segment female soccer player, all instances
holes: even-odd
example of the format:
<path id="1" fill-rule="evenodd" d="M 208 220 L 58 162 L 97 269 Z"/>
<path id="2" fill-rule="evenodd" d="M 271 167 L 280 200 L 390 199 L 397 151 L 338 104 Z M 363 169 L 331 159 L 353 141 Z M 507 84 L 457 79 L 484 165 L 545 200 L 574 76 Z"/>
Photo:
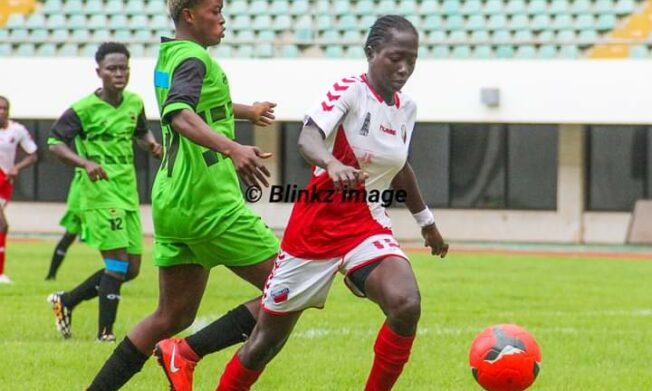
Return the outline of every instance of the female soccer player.
<path id="1" fill-rule="evenodd" d="M 135 278 L 139 273 L 142 249 L 142 233 L 132 145 L 134 139 L 141 148 L 160 158 L 162 148 L 148 128 L 142 99 L 137 95 L 125 90 L 129 80 L 129 52 L 123 44 L 109 42 L 101 45 L 96 52 L 97 74 L 102 81 L 101 88 L 76 102 L 60 117 L 51 130 L 48 142 L 52 153 L 66 163 L 84 171 L 80 179 L 80 206 L 86 243 L 100 251 L 105 267 L 95 272 L 75 288 L 67 292 L 56 292 L 47 297 L 54 311 L 56 328 L 65 339 L 71 337 L 71 318 L 73 309 L 83 301 L 99 296 L 98 341 L 114 342 L 113 328 L 120 299 L 120 289 L 123 282 Z M 77 143 L 76 153 L 69 147 L 73 142 Z"/>
<path id="2" fill-rule="evenodd" d="M 37 147 L 26 128 L 21 124 L 9 119 L 10 104 L 7 98 L 0 96 L 0 284 L 6 284 L 11 283 L 11 279 L 4 274 L 5 252 L 5 247 L 8 230 L 8 223 L 3 210 L 11 198 L 13 190 L 13 180 L 19 173 L 23 169 L 33 164 L 37 161 Z M 16 152 L 19 145 L 27 155 L 20 162 L 15 163 Z"/>
<path id="3" fill-rule="evenodd" d="M 251 106 L 232 104 L 227 77 L 221 68 L 209 55 L 206 48 L 220 43 L 225 31 L 221 0 L 169 0 L 168 7 L 176 28 L 176 39 L 163 38 L 155 71 L 155 90 L 160 110 L 165 149 L 163 162 L 156 177 L 152 193 L 153 216 L 155 233 L 154 262 L 159 268 L 159 304 L 155 312 L 139 323 L 117 347 L 93 381 L 89 390 L 117 390 L 140 370 L 158 342 L 183 330 L 193 322 L 207 283 L 211 267 L 225 265 L 236 274 L 262 290 L 278 250 L 278 241 L 273 233 L 245 204 L 239 185 L 238 173 L 248 185 L 267 184 L 269 173 L 262 161 L 270 156 L 255 147 L 241 145 L 234 141 L 234 118 L 248 119 L 259 125 L 270 124 L 274 104 L 264 103 Z M 254 327 L 260 300 L 254 299 L 230 312 L 210 326 L 211 334 L 197 338 L 194 343 L 173 343 L 169 350 L 157 349 L 157 357 L 164 366 L 169 377 L 191 370 L 201 351 L 216 350 L 244 341 Z M 178 360 L 182 355 L 188 358 L 182 365 Z"/>
<path id="4" fill-rule="evenodd" d="M 367 297 L 378 305 L 386 316 L 374 346 L 375 360 L 366 384 L 366 391 L 391 390 L 409 357 L 420 314 L 420 298 L 416 280 L 406 256 L 393 237 L 388 216 L 379 202 L 349 202 L 344 198 L 335 196 L 330 203 L 298 202 L 294 206 L 274 269 L 264 290 L 261 313 L 250 338 L 227 365 L 217 391 L 248 391 L 268 363 L 282 348 L 303 310 L 310 307 L 323 307 L 336 271 L 343 273 L 347 284 L 355 294 Z M 433 216 L 422 200 L 415 176 L 407 160 L 410 138 L 415 122 L 416 104 L 400 91 L 414 70 L 418 47 L 418 33 L 408 20 L 399 16 L 385 16 L 378 19 L 371 28 L 365 46 L 369 72 L 358 77 L 346 78 L 336 82 L 326 98 L 308 113 L 299 140 L 299 150 L 308 162 L 316 166 L 307 188 L 313 191 L 358 189 L 368 190 L 404 189 L 407 193 L 406 204 L 421 227 L 421 232 L 433 255 L 445 256 L 448 248 L 436 226 Z"/>

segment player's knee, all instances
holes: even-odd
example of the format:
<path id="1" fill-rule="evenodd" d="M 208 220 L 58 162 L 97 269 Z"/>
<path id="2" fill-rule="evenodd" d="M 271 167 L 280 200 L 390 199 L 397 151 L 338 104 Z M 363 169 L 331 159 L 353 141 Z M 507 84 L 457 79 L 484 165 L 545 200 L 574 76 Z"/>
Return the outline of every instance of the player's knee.
<path id="1" fill-rule="evenodd" d="M 394 299 L 388 309 L 388 317 L 395 321 L 408 326 L 416 326 L 421 314 L 421 309 L 420 296 L 417 292 L 413 294 L 407 294 L 394 298 Z"/>
<path id="2" fill-rule="evenodd" d="M 6 234 L 8 231 L 9 227 L 6 221 L 2 220 L 0 220 L 0 233 Z"/>
<path id="3" fill-rule="evenodd" d="M 260 368 L 264 366 L 273 359 L 273 358 L 282 348 L 287 338 L 286 336 L 270 331 L 264 331 L 262 332 L 258 332 L 244 345 L 242 349 L 243 358 L 250 367 L 255 368 Z"/>
<path id="4" fill-rule="evenodd" d="M 130 264 L 128 271 L 126 275 L 126 280 L 124 281 L 129 281 L 134 279 L 139 275 L 140 269 L 140 265 L 132 264 Z"/>

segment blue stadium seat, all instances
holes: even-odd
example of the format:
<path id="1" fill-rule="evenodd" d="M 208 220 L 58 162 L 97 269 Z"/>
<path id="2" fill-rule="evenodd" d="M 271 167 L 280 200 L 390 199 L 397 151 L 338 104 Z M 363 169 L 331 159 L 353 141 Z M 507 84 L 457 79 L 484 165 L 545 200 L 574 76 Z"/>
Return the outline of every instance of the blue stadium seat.
<path id="1" fill-rule="evenodd" d="M 576 0 L 571 4 L 570 11 L 572 13 L 581 16 L 585 14 L 590 14 L 592 10 L 592 5 L 590 0 Z"/>
<path id="2" fill-rule="evenodd" d="M 244 58 L 252 58 L 254 55 L 254 46 L 250 45 L 240 45 L 237 49 L 237 57 Z"/>
<path id="3" fill-rule="evenodd" d="M 245 28 L 250 28 L 251 24 L 251 20 L 249 16 L 248 15 L 240 14 L 241 15 L 237 15 L 227 22 L 228 23 L 227 28 L 230 26 L 232 30 L 237 30 Z"/>
<path id="4" fill-rule="evenodd" d="M 356 30 L 348 30 L 350 31 L 345 31 L 342 36 L 342 41 L 347 44 L 355 44 L 362 43 L 363 39 L 361 34 L 360 31 Z"/>
<path id="5" fill-rule="evenodd" d="M 298 16 L 305 15 L 309 13 L 310 13 L 310 3 L 306 0 L 293 0 L 290 7 L 289 14 L 293 16 Z M 273 1 L 274 4 L 277 1 Z"/>
<path id="6" fill-rule="evenodd" d="M 295 45 L 283 45 L 281 48 L 281 57 L 286 58 L 295 58 L 299 57 L 301 53 L 300 52 L 299 48 Z"/>
<path id="7" fill-rule="evenodd" d="M 414 25 L 417 30 L 421 30 L 423 23 L 423 19 L 420 14 L 412 14 L 404 16 Z M 369 27 L 373 24 L 373 20 L 375 20 L 375 15 L 368 15 L 360 18 L 360 25 L 364 27 Z M 367 20 L 364 18 L 370 18 Z"/>
<path id="8" fill-rule="evenodd" d="M 235 32 L 236 40 L 237 38 L 238 43 L 241 43 L 252 44 L 256 42 L 256 34 L 254 30 L 251 30 L 248 29 L 244 30 L 240 30 Z"/>
<path id="9" fill-rule="evenodd" d="M 173 25 L 172 26 L 172 22 L 167 15 L 168 14 L 158 14 L 160 15 L 155 15 L 150 19 L 150 23 L 149 24 L 151 28 L 155 30 L 162 29 L 171 29 Z"/>
<path id="10" fill-rule="evenodd" d="M 44 43 L 40 45 L 39 46 L 36 51 L 36 55 L 41 56 L 53 56 L 56 54 L 57 50 L 56 45 L 52 43 Z"/>
<path id="11" fill-rule="evenodd" d="M 549 12 L 554 15 L 556 15 L 567 14 L 570 10 L 570 2 L 567 0 L 552 0 L 551 4 L 550 5 Z"/>
<path id="12" fill-rule="evenodd" d="M 362 48 L 360 46 L 356 45 L 350 45 L 345 48 L 344 53 L 344 57 L 347 58 L 363 58 L 364 56 L 364 52 Z"/>
<path id="13" fill-rule="evenodd" d="M 505 12 L 512 15 L 517 15 L 526 14 L 527 12 L 527 6 L 525 1 L 523 0 L 509 0 L 505 8 Z"/>
<path id="14" fill-rule="evenodd" d="M 448 46 L 442 45 L 438 45 L 433 48 L 431 52 L 433 58 L 441 59 L 450 57 L 449 56 L 449 51 Z"/>
<path id="15" fill-rule="evenodd" d="M 504 59 L 509 58 L 513 58 L 514 56 L 514 48 L 510 45 L 500 45 L 496 47 L 496 49 L 495 54 L 496 58 Z"/>
<path id="16" fill-rule="evenodd" d="M 490 45 L 479 45 L 474 48 L 473 55 L 473 57 L 479 59 L 487 59 L 491 58 L 493 53 L 492 49 Z"/>
<path id="17" fill-rule="evenodd" d="M 380 1 L 376 7 L 375 12 L 376 14 L 381 15 L 394 14 L 397 12 L 397 8 L 396 3 L 392 0 L 380 0 Z"/>
<path id="18" fill-rule="evenodd" d="M 274 57 L 275 53 L 273 44 L 257 44 L 255 47 L 255 57 L 260 58 L 270 58 Z"/>
<path id="19" fill-rule="evenodd" d="M 596 22 L 594 16 L 590 14 L 581 14 L 583 15 L 578 15 L 575 21 L 574 26 L 576 29 L 581 30 L 593 30 L 595 26 Z"/>
<path id="20" fill-rule="evenodd" d="M 531 21 L 531 26 L 532 30 L 538 31 L 545 30 L 549 29 L 551 22 L 550 16 L 546 14 L 538 14 L 533 17 Z"/>
<path id="21" fill-rule="evenodd" d="M 85 5 L 84 8 L 84 13 L 88 15 L 92 15 L 97 14 L 104 13 L 104 6 L 101 0 L 88 0 Z"/>
<path id="22" fill-rule="evenodd" d="M 27 40 L 29 36 L 29 32 L 27 29 L 23 28 L 13 28 L 15 29 L 11 29 L 9 35 L 12 41 L 16 42 L 25 41 Z"/>
<path id="23" fill-rule="evenodd" d="M 441 44 L 447 41 L 447 36 L 446 31 L 442 30 L 434 30 L 428 33 L 428 38 L 429 42 L 436 44 Z"/>
<path id="24" fill-rule="evenodd" d="M 137 57 L 137 58 L 141 57 L 145 57 L 145 46 L 144 44 L 134 43 L 136 44 L 131 44 L 128 48 L 132 57 Z"/>
<path id="25" fill-rule="evenodd" d="M 575 27 L 574 25 L 572 16 L 569 14 L 557 14 L 553 19 L 551 27 L 556 30 L 558 30 L 571 29 Z"/>
<path id="26" fill-rule="evenodd" d="M 134 15 L 130 18 L 129 23 L 130 28 L 136 30 L 145 29 L 149 30 L 149 20 L 147 16 L 142 14 L 138 15 Z"/>
<path id="27" fill-rule="evenodd" d="M 325 30 L 321 35 L 320 40 L 330 45 L 332 45 L 338 43 L 341 39 L 339 32 L 335 30 Z"/>
<path id="28" fill-rule="evenodd" d="M 471 47 L 468 45 L 458 45 L 454 46 L 452 51 L 450 55 L 451 55 L 452 58 L 461 59 L 467 59 L 471 57 L 472 55 Z"/>
<path id="29" fill-rule="evenodd" d="M 59 48 L 58 53 L 61 56 L 72 57 L 76 57 L 78 54 L 78 47 L 76 44 L 72 43 L 65 43 Z"/>
<path id="30" fill-rule="evenodd" d="M 90 34 L 89 30 L 85 29 L 77 29 L 72 32 L 71 36 L 71 40 L 75 42 L 80 43 L 86 42 L 90 40 Z"/>
<path id="31" fill-rule="evenodd" d="M 483 10 L 483 6 L 481 1 L 479 0 L 468 0 L 463 3 L 460 12 L 465 15 L 477 15 L 481 14 Z"/>
<path id="32" fill-rule="evenodd" d="M 15 13 L 10 15 L 7 21 L 7 23 L 5 27 L 9 29 L 19 28 L 24 29 L 26 24 L 26 19 L 24 15 L 22 14 Z"/>
<path id="33" fill-rule="evenodd" d="M 30 35 L 30 40 L 37 43 L 40 43 L 48 40 L 50 36 L 47 29 L 43 28 L 33 29 Z"/>
<path id="34" fill-rule="evenodd" d="M 128 30 L 118 30 L 114 32 L 112 39 L 118 42 L 126 43 L 132 40 L 133 34 Z"/>
<path id="35" fill-rule="evenodd" d="M 330 58 L 342 58 L 344 55 L 344 51 L 342 47 L 338 45 L 330 45 L 332 46 L 327 46 L 325 50 L 325 57 Z"/>
<path id="36" fill-rule="evenodd" d="M 487 44 L 491 39 L 489 32 L 485 30 L 480 30 L 478 31 L 474 31 L 472 32 L 470 40 L 475 43 Z"/>
<path id="37" fill-rule="evenodd" d="M 630 14 L 635 11 L 636 7 L 636 3 L 632 0 L 618 0 L 616 3 L 614 11 L 618 14 L 621 15 L 625 15 Z"/>
<path id="38" fill-rule="evenodd" d="M 357 2 L 354 11 L 354 13 L 361 16 L 366 15 L 372 15 L 375 13 L 374 4 L 372 0 L 361 0 Z M 339 4 L 342 2 L 335 2 L 335 10 L 337 15 L 345 14 L 348 8 L 348 4 L 345 6 Z"/>
<path id="39" fill-rule="evenodd" d="M 577 37 L 574 30 L 562 30 L 557 32 L 556 37 L 557 42 L 564 43 L 572 42 L 576 40 L 578 38 Z"/>
<path id="40" fill-rule="evenodd" d="M 46 0 L 44 3 L 42 10 L 45 14 L 51 14 L 58 13 L 62 10 L 63 6 L 63 4 L 62 0 Z"/>
<path id="41" fill-rule="evenodd" d="M 461 13 L 460 1 L 458 0 L 444 0 L 442 4 L 441 12 L 445 15 L 457 15 Z"/>
<path id="42" fill-rule="evenodd" d="M 539 33 L 537 39 L 542 43 L 546 43 L 553 42 L 557 39 L 556 38 L 554 31 L 550 30 L 546 30 Z"/>
<path id="43" fill-rule="evenodd" d="M 12 52 L 12 48 L 11 44 L 5 43 L 0 43 L 0 57 L 6 57 L 10 56 Z"/>
<path id="44" fill-rule="evenodd" d="M 546 0 L 533 0 L 529 2 L 528 7 L 528 13 L 533 15 L 537 15 L 547 13 L 548 10 L 548 6 Z"/>
<path id="45" fill-rule="evenodd" d="M 467 42 L 469 38 L 466 32 L 461 30 L 457 30 L 459 31 L 452 31 L 449 35 L 449 40 L 454 42 L 456 44 L 454 45 L 459 45 L 463 44 Z"/>
<path id="46" fill-rule="evenodd" d="M 159 36 L 153 37 L 152 34 L 152 30 L 148 29 L 143 28 L 143 29 L 136 30 L 132 37 L 135 41 L 144 42 L 146 42 L 151 41 L 155 39 L 157 40 L 161 37 Z"/>
<path id="47" fill-rule="evenodd" d="M 249 4 L 249 8 L 248 11 L 250 15 L 264 15 L 268 14 L 268 2 L 265 0 L 254 0 Z"/>
<path id="48" fill-rule="evenodd" d="M 510 28 L 513 30 L 529 30 L 531 29 L 530 22 L 529 18 L 527 14 L 517 14 L 512 17 L 510 23 Z"/>
<path id="49" fill-rule="evenodd" d="M 317 0 L 315 7 L 316 7 L 316 15 L 329 15 L 331 6 L 330 5 L 330 0 Z"/>
<path id="50" fill-rule="evenodd" d="M 534 36 L 531 30 L 521 30 L 520 31 L 516 31 L 513 36 L 514 40 L 521 44 L 525 44 L 532 43 L 534 40 Z"/>
<path id="51" fill-rule="evenodd" d="M 487 23 L 487 27 L 491 30 L 495 30 L 506 29 L 508 26 L 508 21 L 506 15 L 502 14 L 497 14 L 495 15 L 491 15 Z"/>
<path id="52" fill-rule="evenodd" d="M 106 3 L 105 8 L 105 12 L 110 15 L 113 15 L 124 12 L 124 2 L 120 0 L 110 0 Z"/>
<path id="53" fill-rule="evenodd" d="M 398 13 L 400 15 L 404 16 L 408 15 L 415 14 L 418 12 L 418 8 L 419 8 L 416 1 L 414 0 L 401 0 L 400 3 L 395 5 L 395 9 L 394 13 Z"/>
<path id="54" fill-rule="evenodd" d="M 287 1 L 285 0 L 274 0 L 276 1 L 271 1 L 271 4 L 268 11 L 271 15 L 275 16 L 282 15 L 288 15 L 290 12 L 290 7 Z"/>
<path id="55" fill-rule="evenodd" d="M 57 29 L 59 30 L 54 30 L 50 36 L 50 40 L 56 42 L 65 42 L 70 38 L 70 34 L 68 30 L 62 29 Z"/>
<path id="56" fill-rule="evenodd" d="M 314 41 L 314 32 L 312 29 L 308 28 L 297 28 L 294 32 L 294 37 L 295 41 L 305 44 L 310 44 L 313 39 Z"/>
<path id="57" fill-rule="evenodd" d="M 517 49 L 515 54 L 515 58 L 524 59 L 532 59 L 536 57 L 537 56 L 537 52 L 536 48 L 532 45 L 519 45 Z"/>
<path id="58" fill-rule="evenodd" d="M 109 20 L 108 27 L 109 28 L 113 30 L 126 30 L 130 29 L 130 24 L 128 20 L 127 19 L 126 15 L 122 14 L 115 14 L 117 15 L 112 15 Z"/>
<path id="59" fill-rule="evenodd" d="M 129 15 L 145 15 L 146 11 L 144 6 L 142 0 L 128 0 L 128 1 L 124 7 L 124 12 Z"/>
<path id="60" fill-rule="evenodd" d="M 270 30 L 261 30 L 263 31 L 259 31 L 256 37 L 256 40 L 260 42 L 269 43 L 274 42 L 276 39 L 276 34 L 274 31 Z"/>
<path id="61" fill-rule="evenodd" d="M 443 19 L 440 15 L 432 14 L 427 16 L 426 17 L 423 24 L 423 29 L 427 31 L 433 31 L 443 29 L 444 25 L 444 23 Z"/>
<path id="62" fill-rule="evenodd" d="M 611 14 L 603 14 L 598 17 L 598 18 L 595 25 L 596 29 L 600 31 L 611 30 L 616 26 L 617 21 L 615 15 Z"/>
<path id="63" fill-rule="evenodd" d="M 494 31 L 492 34 L 492 38 L 494 42 L 502 44 L 505 44 L 513 40 L 512 34 L 509 31 L 505 30 L 497 30 L 499 31 Z"/>
<path id="64" fill-rule="evenodd" d="M 648 48 L 644 45 L 635 45 L 630 48 L 629 52 L 629 56 L 630 58 L 641 59 L 645 59 L 648 57 L 649 53 Z"/>
<path id="65" fill-rule="evenodd" d="M 422 0 L 421 2 L 420 13 L 426 16 L 435 14 L 439 13 L 439 4 L 437 0 Z"/>
<path id="66" fill-rule="evenodd" d="M 506 11 L 503 10 L 503 0 L 488 0 L 485 6 L 484 13 L 490 15 L 498 14 L 502 14 Z"/>
<path id="67" fill-rule="evenodd" d="M 291 15 L 279 15 L 274 18 L 273 25 L 273 29 L 276 31 L 290 30 L 291 29 L 293 24 Z"/>
<path id="68" fill-rule="evenodd" d="M 19 44 L 15 52 L 16 57 L 17 56 L 24 57 L 30 57 L 35 55 L 36 53 L 36 48 L 34 44 L 30 43 L 22 43 L 20 44 Z"/>
<path id="69" fill-rule="evenodd" d="M 219 60 L 220 59 L 229 58 L 233 57 L 234 51 L 232 46 L 225 44 L 221 44 L 216 47 L 216 48 L 213 55 Z"/>
<path id="70" fill-rule="evenodd" d="M 47 19 L 47 21 L 45 25 L 50 29 L 54 30 L 67 29 L 68 24 L 67 23 L 65 16 L 62 14 L 51 14 Z"/>
<path id="71" fill-rule="evenodd" d="M 264 30 L 273 28 L 272 24 L 272 20 L 270 15 L 258 15 L 254 17 L 252 25 L 255 30 Z"/>
<path id="72" fill-rule="evenodd" d="M 470 15 L 467 20 L 466 25 L 466 29 L 469 30 L 474 31 L 483 30 L 487 29 L 486 22 L 484 15 L 480 14 L 476 14 L 474 15 Z"/>
<path id="73" fill-rule="evenodd" d="M 602 15 L 615 13 L 615 8 L 613 2 L 613 0 L 596 0 L 593 6 L 593 12 Z"/>
<path id="74" fill-rule="evenodd" d="M 357 19 L 355 16 L 351 15 L 344 15 L 339 18 L 337 25 L 337 28 L 342 31 L 355 30 L 357 31 L 359 27 L 357 23 Z"/>
<path id="75" fill-rule="evenodd" d="M 107 42 L 113 40 L 112 36 L 110 31 L 106 29 L 98 29 L 93 32 L 92 39 L 93 42 L 100 43 Z"/>
<path id="76" fill-rule="evenodd" d="M 446 18 L 446 29 L 450 31 L 460 30 L 464 30 L 465 28 L 465 24 L 464 17 L 461 15 L 451 15 Z"/>
<path id="77" fill-rule="evenodd" d="M 39 28 L 43 28 L 46 24 L 46 20 L 44 14 L 38 13 L 34 13 L 36 14 L 32 14 L 28 17 L 24 26 L 30 29 Z"/>
<path id="78" fill-rule="evenodd" d="M 597 43 L 600 38 L 600 35 L 594 30 L 583 30 L 579 32 L 578 36 L 578 40 L 582 42 L 583 43 L 592 45 L 596 43 Z"/>
<path id="79" fill-rule="evenodd" d="M 243 15 L 248 13 L 248 5 L 246 0 L 235 0 L 231 2 L 230 2 L 225 9 L 225 13 L 228 15 L 233 15 L 231 16 L 239 15 Z"/>
<path id="80" fill-rule="evenodd" d="M 87 28 L 93 30 L 106 28 L 106 27 L 108 23 L 107 16 L 104 14 L 95 14 L 97 15 L 92 15 L 88 20 L 87 24 Z"/>
<path id="81" fill-rule="evenodd" d="M 68 0 L 64 2 L 63 7 L 63 13 L 67 14 L 68 15 L 77 15 L 82 14 L 84 13 L 84 9 L 83 4 L 80 0 Z"/>
<path id="82" fill-rule="evenodd" d="M 157 0 L 149 0 L 145 8 L 145 12 L 150 15 L 163 15 L 167 16 L 168 12 L 165 1 Z"/>
<path id="83" fill-rule="evenodd" d="M 545 44 L 547 45 L 542 45 L 539 47 L 538 54 L 538 58 L 545 59 L 551 59 L 556 57 L 557 55 L 557 50 L 555 46 L 551 44 Z"/>
<path id="84" fill-rule="evenodd" d="M 575 45 L 564 45 L 560 47 L 559 53 L 559 57 L 561 58 L 570 59 L 574 59 L 579 57 L 581 52 L 580 52 L 579 48 Z"/>

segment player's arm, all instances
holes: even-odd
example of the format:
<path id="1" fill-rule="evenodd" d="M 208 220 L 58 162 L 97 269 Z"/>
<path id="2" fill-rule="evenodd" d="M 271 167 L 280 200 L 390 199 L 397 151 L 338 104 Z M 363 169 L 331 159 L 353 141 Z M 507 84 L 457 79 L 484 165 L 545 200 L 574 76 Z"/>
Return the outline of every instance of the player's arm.
<path id="1" fill-rule="evenodd" d="M 73 143 L 75 137 L 82 133 L 82 126 L 81 121 L 73 109 L 68 109 L 57 121 L 52 128 L 48 139 L 49 151 L 66 164 L 76 167 L 83 168 L 87 173 L 90 179 L 94 181 L 101 179 L 108 179 L 106 172 L 102 166 L 79 155 L 68 146 Z"/>
<path id="2" fill-rule="evenodd" d="M 350 166 L 345 165 L 335 158 L 327 148 L 324 142 L 325 138 L 325 134 L 312 119 L 308 119 L 304 125 L 299 136 L 298 147 L 300 153 L 309 164 L 318 166 L 327 171 L 334 184 L 335 190 L 341 190 L 347 188 L 354 188 L 363 183 L 367 176 L 367 174 L 360 170 Z"/>
<path id="3" fill-rule="evenodd" d="M 448 251 L 449 245 L 445 242 L 436 225 L 434 217 L 426 205 L 421 194 L 415 174 L 411 166 L 408 161 L 394 178 L 392 182 L 392 187 L 395 191 L 402 190 L 406 191 L 406 198 L 405 203 L 417 222 L 421 227 L 421 232 L 425 242 L 425 246 L 430 246 L 432 255 L 438 255 L 444 258 Z"/>
<path id="4" fill-rule="evenodd" d="M 236 119 L 248 120 L 255 125 L 263 127 L 269 126 L 275 118 L 274 113 L 274 108 L 276 107 L 276 103 L 265 101 L 261 102 L 256 102 L 251 105 L 240 104 L 234 103 L 233 106 L 234 115 Z"/>
<path id="5" fill-rule="evenodd" d="M 173 74 L 169 92 L 161 114 L 163 121 L 171 124 L 173 130 L 197 144 L 221 153 L 231 158 L 237 171 L 247 186 L 260 185 L 269 186 L 267 179 L 271 175 L 263 163 L 263 159 L 268 158 L 272 155 L 262 151 L 256 147 L 242 145 L 214 131 L 195 112 L 201 91 L 202 82 L 206 73 L 205 65 L 198 59 L 191 58 L 181 63 L 175 70 Z"/>
<path id="6" fill-rule="evenodd" d="M 153 134 L 148 127 L 144 109 L 143 109 L 138 117 L 135 132 L 134 131 L 135 136 L 136 144 L 143 150 L 152 154 L 155 158 L 160 159 L 162 158 L 162 146 L 156 139 Z"/>
<path id="7" fill-rule="evenodd" d="M 12 167 L 7 175 L 11 178 L 15 177 L 19 174 L 21 170 L 37 162 L 38 159 L 36 151 L 37 151 L 37 146 L 31 137 L 29 133 L 26 128 L 21 128 L 18 134 L 19 140 L 19 144 L 21 148 L 26 154 L 21 160 Z"/>

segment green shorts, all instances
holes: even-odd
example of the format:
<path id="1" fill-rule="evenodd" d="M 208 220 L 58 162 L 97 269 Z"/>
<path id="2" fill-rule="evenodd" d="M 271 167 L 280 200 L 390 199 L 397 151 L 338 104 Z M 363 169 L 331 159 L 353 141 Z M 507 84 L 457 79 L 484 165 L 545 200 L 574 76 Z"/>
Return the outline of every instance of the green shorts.
<path id="1" fill-rule="evenodd" d="M 128 211 L 123 209 L 113 208 L 101 209 L 84 210 L 82 213 L 82 236 L 87 244 L 100 250 L 109 250 L 122 248 L 126 248 L 128 253 L 137 255 L 142 254 L 142 230 L 140 218 L 140 214 L 138 210 Z"/>
<path id="2" fill-rule="evenodd" d="M 154 264 L 159 267 L 167 267 L 188 264 L 197 264 L 209 269 L 219 265 L 234 267 L 248 266 L 262 262 L 277 255 L 279 247 L 279 241 L 272 231 L 263 223 L 262 219 L 247 208 L 243 208 L 236 220 L 220 235 L 212 239 L 197 242 L 183 241 L 174 241 L 155 238 L 154 249 Z"/>
<path id="3" fill-rule="evenodd" d="M 67 232 L 78 235 L 82 232 L 82 226 L 81 215 L 78 210 L 74 210 L 68 209 L 60 221 L 59 225 L 65 228 Z"/>

